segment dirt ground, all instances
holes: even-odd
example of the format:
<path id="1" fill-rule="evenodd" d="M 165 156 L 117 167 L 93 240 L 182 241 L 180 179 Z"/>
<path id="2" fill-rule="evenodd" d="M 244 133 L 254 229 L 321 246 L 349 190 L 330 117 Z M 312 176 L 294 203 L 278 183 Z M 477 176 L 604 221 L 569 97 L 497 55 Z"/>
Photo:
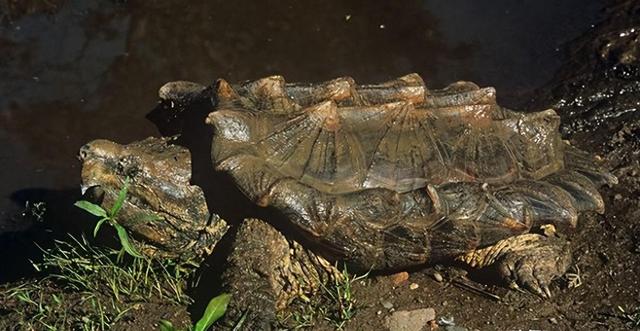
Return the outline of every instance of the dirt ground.
<path id="1" fill-rule="evenodd" d="M 75 330 L 103 330 L 101 322 L 108 323 L 119 315 L 111 306 L 105 305 L 98 308 L 96 302 L 108 302 L 110 298 L 96 293 L 92 295 L 68 289 L 52 281 L 46 280 L 37 284 L 37 294 L 29 296 L 34 302 L 41 303 L 41 307 L 30 306 L 26 310 L 24 302 L 15 296 L 9 297 L 12 289 L 19 284 L 6 284 L 0 288 L 0 292 L 4 294 L 0 298 L 0 330 L 64 330 L 68 328 Z M 156 329 L 160 320 L 170 320 L 178 327 L 185 327 L 191 323 L 187 307 L 157 300 L 153 300 L 149 302 L 140 302 L 130 305 L 131 309 L 119 318 L 118 322 L 113 324 L 111 330 L 151 330 Z M 31 283 L 27 281 L 18 283 L 23 286 Z M 32 324 L 24 323 L 26 319 L 32 319 Z M 27 316 L 20 315 L 18 311 L 26 312 Z M 42 323 L 35 322 L 41 318 Z M 55 320 L 59 323 L 51 323 Z M 60 299 L 56 302 L 55 297 Z"/>

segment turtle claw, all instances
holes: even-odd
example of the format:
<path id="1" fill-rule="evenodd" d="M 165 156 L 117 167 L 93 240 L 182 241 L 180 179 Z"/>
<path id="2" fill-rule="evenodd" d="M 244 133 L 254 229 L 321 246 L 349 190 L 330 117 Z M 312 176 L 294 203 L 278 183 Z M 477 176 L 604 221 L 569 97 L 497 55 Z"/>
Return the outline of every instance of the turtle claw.
<path id="1" fill-rule="evenodd" d="M 544 293 L 546 296 L 546 298 L 551 298 L 552 296 L 552 294 L 548 286 L 547 285 L 543 285 L 542 288 L 544 292 Z"/>
<path id="2" fill-rule="evenodd" d="M 541 237 L 539 241 L 534 245 L 529 244 L 525 249 L 520 249 L 516 248 L 506 253 L 497 263 L 500 276 L 508 283 L 510 288 L 515 289 L 522 292 L 522 289 L 546 299 L 552 298 L 552 294 L 549 285 L 553 279 L 560 277 L 566 272 L 571 261 L 571 256 L 567 244 L 555 238 Z"/>

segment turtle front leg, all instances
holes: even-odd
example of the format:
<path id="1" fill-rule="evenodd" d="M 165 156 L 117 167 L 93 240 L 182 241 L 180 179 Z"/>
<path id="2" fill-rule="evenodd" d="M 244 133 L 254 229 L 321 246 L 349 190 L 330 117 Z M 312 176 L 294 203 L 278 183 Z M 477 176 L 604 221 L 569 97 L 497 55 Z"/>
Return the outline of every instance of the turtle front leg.
<path id="1" fill-rule="evenodd" d="M 548 286 L 552 280 L 565 274 L 572 260 L 570 248 L 567 241 L 556 237 L 548 237 L 543 235 L 529 233 L 502 240 L 491 246 L 471 251 L 458 257 L 457 260 L 462 261 L 475 268 L 482 268 L 490 266 L 496 267 L 499 275 L 510 287 L 515 289 L 524 288 L 531 292 L 547 298 L 552 297 Z"/>
<path id="2" fill-rule="evenodd" d="M 232 297 L 225 319 L 223 329 L 246 330 L 277 330 L 277 312 L 286 308 L 295 299 L 306 300 L 320 289 L 320 285 L 341 276 L 340 272 L 326 260 L 303 247 L 295 241 L 286 239 L 280 232 L 268 224 L 258 219 L 247 219 L 240 226 L 230 255 L 227 260 L 227 268 L 223 275 L 224 288 Z"/>

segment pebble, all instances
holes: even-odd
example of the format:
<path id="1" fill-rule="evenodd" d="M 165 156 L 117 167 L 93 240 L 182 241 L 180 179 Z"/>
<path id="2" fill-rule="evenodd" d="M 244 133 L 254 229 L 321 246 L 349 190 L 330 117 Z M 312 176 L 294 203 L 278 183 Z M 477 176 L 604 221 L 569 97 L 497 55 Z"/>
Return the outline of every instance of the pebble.
<path id="1" fill-rule="evenodd" d="M 622 195 L 618 193 L 619 194 L 615 194 L 614 199 L 615 200 L 620 200 L 622 199 Z"/>
<path id="2" fill-rule="evenodd" d="M 553 324 L 558 324 L 558 323 L 557 319 L 552 317 L 552 318 L 549 319 L 549 322 Z"/>
<path id="3" fill-rule="evenodd" d="M 412 283 L 409 285 L 409 289 L 412 290 L 414 290 L 420 287 L 419 286 L 417 283 Z"/>
<path id="4" fill-rule="evenodd" d="M 392 303 L 389 301 L 382 301 L 381 303 L 384 308 L 389 309 L 393 309 L 393 303 Z"/>
<path id="5" fill-rule="evenodd" d="M 451 326 L 455 325 L 455 323 L 454 318 L 449 316 L 450 317 L 441 316 L 438 320 L 438 324 L 440 325 Z"/>
<path id="6" fill-rule="evenodd" d="M 442 282 L 444 279 L 442 275 L 438 272 L 437 271 L 433 273 L 433 275 L 434 279 L 438 282 Z"/>
<path id="7" fill-rule="evenodd" d="M 432 308 L 424 308 L 408 311 L 396 311 L 385 319 L 385 325 L 388 331 L 421 331 L 430 329 L 429 322 L 435 320 L 435 310 Z"/>
<path id="8" fill-rule="evenodd" d="M 394 285 L 399 285 L 405 282 L 409 279 L 409 275 L 408 272 L 401 272 L 391 275 L 391 278 Z"/>

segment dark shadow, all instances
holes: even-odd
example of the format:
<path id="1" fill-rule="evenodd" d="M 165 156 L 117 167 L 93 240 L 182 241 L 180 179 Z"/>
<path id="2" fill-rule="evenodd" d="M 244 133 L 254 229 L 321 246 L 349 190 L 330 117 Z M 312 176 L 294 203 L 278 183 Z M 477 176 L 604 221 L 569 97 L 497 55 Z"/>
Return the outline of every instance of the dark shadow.
<path id="1" fill-rule="evenodd" d="M 16 204 L 24 206 L 28 201 L 31 205 L 35 202 L 42 203 L 45 209 L 42 217 L 38 217 L 28 208 L 22 212 L 10 217 L 12 222 L 23 222 L 22 231 L 7 232 L 0 234 L 0 251 L 5 253 L 0 255 L 0 263 L 3 267 L 0 276 L 0 283 L 14 281 L 24 277 L 34 276 L 36 272 L 30 261 L 38 262 L 41 258 L 42 253 L 40 248 L 45 249 L 52 247 L 55 240 L 67 240 L 70 235 L 78 237 L 84 233 L 90 233 L 95 223 L 95 217 L 91 216 L 74 206 L 74 202 L 80 199 L 81 195 L 78 189 L 51 190 L 38 188 L 15 191 L 10 197 Z"/>
<path id="2" fill-rule="evenodd" d="M 229 176 L 223 173 L 214 171 L 211 159 L 211 144 L 213 133 L 212 128 L 205 123 L 205 118 L 214 109 L 208 98 L 183 108 L 171 108 L 170 105 L 160 104 L 146 117 L 156 125 L 163 136 L 177 136 L 174 143 L 186 148 L 191 152 L 192 166 L 192 178 L 191 183 L 201 187 L 205 194 L 209 211 L 218 214 L 229 223 L 236 224 L 243 219 L 249 217 L 266 217 L 263 208 L 258 208 L 239 191 Z"/>
<path id="3" fill-rule="evenodd" d="M 237 187 L 229 175 L 214 170 L 211 158 L 211 144 L 213 133 L 213 128 L 205 123 L 206 116 L 213 110 L 212 101 L 207 97 L 186 107 L 179 107 L 173 108 L 166 104 L 160 104 L 148 114 L 147 118 L 155 124 L 163 136 L 176 136 L 174 143 L 182 146 L 190 150 L 192 159 L 192 184 L 200 186 L 205 194 L 209 211 L 218 214 L 231 226 L 228 232 L 217 245 L 213 254 L 207 258 L 199 271 L 200 280 L 198 286 L 192 290 L 191 296 L 196 301 L 189 309 L 193 316 L 200 316 L 205 307 L 210 299 L 222 291 L 222 276 L 226 266 L 226 258 L 231 253 L 239 225 L 245 218 L 257 218 L 265 221 L 276 228 L 289 239 L 293 239 L 301 243 L 306 247 L 316 251 L 321 251 L 326 258 L 327 249 L 308 239 L 286 222 L 286 218 L 279 212 L 273 209 L 260 207 L 248 199 L 244 195 Z"/>

